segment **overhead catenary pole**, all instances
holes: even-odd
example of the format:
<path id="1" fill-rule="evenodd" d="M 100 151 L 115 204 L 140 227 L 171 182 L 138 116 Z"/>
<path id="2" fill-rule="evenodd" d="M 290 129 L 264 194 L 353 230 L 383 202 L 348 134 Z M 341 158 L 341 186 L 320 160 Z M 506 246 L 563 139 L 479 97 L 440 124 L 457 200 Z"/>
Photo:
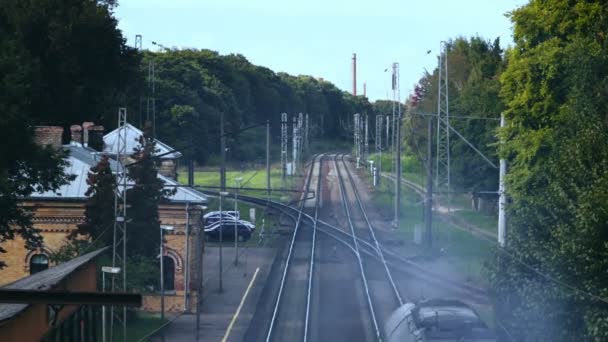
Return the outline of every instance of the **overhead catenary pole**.
<path id="1" fill-rule="evenodd" d="M 427 153 L 426 158 L 427 168 L 426 183 L 425 206 L 425 242 L 428 249 L 432 248 L 433 235 L 432 234 L 432 210 L 433 194 L 432 196 L 433 188 L 433 172 L 432 167 L 433 161 L 432 154 L 433 122 L 433 118 L 429 116 L 427 124 Z"/>
<path id="2" fill-rule="evenodd" d="M 297 137 L 298 149 L 298 165 L 302 165 L 303 145 L 303 113 L 300 112 L 298 116 L 298 133 Z"/>
<path id="3" fill-rule="evenodd" d="M 270 178 L 271 180 L 270 169 L 270 124 L 268 119 L 266 122 L 266 165 L 267 195 L 268 199 L 270 199 L 271 191 L 271 185 Z"/>
<path id="4" fill-rule="evenodd" d="M 281 160 L 282 178 L 285 182 L 287 171 L 288 146 L 288 118 L 287 113 L 282 113 L 281 116 Z"/>
<path id="5" fill-rule="evenodd" d="M 224 129 L 224 116 L 223 111 L 220 116 L 220 151 L 221 155 L 220 178 L 220 185 L 221 191 L 225 191 L 226 187 L 226 139 Z"/>
<path id="6" fill-rule="evenodd" d="M 297 134 L 298 136 L 297 119 L 295 115 L 292 118 L 292 175 L 295 174 L 295 170 L 297 169 L 298 151 L 298 141 Z"/>
<path id="7" fill-rule="evenodd" d="M 435 181 L 435 185 L 438 189 L 441 187 L 445 187 L 447 191 L 447 199 L 448 213 L 450 210 L 451 195 L 450 148 L 450 137 L 449 104 L 448 67 L 448 51 L 449 47 L 447 42 L 442 41 L 440 44 L 440 51 L 438 61 L 438 88 L 437 133 Z"/>
<path id="8" fill-rule="evenodd" d="M 364 158 L 369 158 L 368 132 L 368 127 L 369 123 L 368 119 L 368 115 L 366 113 L 365 118 L 365 122 L 364 141 Z"/>
<path id="9" fill-rule="evenodd" d="M 309 143 L 310 145 L 309 138 L 309 115 L 310 114 L 306 113 L 305 118 L 305 128 L 304 139 L 305 145 L 304 145 L 307 152 L 309 151 Z"/>
<path id="10" fill-rule="evenodd" d="M 506 160 L 502 156 L 500 160 L 499 173 L 499 205 L 498 228 L 498 242 L 501 247 L 505 247 L 507 243 L 506 213 L 506 201 L 507 203 L 505 188 L 505 179 L 507 167 Z M 501 114 L 501 119 L 500 124 L 501 128 L 505 128 L 505 121 L 504 114 Z"/>
<path id="11" fill-rule="evenodd" d="M 118 131 L 116 157 L 118 168 L 116 175 L 116 185 L 114 203 L 115 217 L 113 231 L 113 247 L 112 268 L 122 267 L 122 285 L 120 287 L 113 274 L 111 283 L 112 291 L 117 292 L 121 291 L 126 292 L 126 256 L 127 222 L 126 216 L 127 204 L 127 172 L 123 161 L 127 156 L 127 132 L 126 128 L 127 120 L 127 108 L 119 108 L 118 113 Z M 126 317 L 127 310 L 124 306 L 121 314 L 111 306 L 110 340 L 115 341 L 115 327 L 121 326 L 123 339 L 126 341 L 127 324 Z"/>
<path id="12" fill-rule="evenodd" d="M 383 115 L 377 115 L 376 118 L 376 137 L 375 141 L 376 153 L 378 157 L 378 164 L 377 168 L 378 172 L 378 176 L 376 182 L 378 184 L 380 184 L 380 181 L 381 177 L 380 177 L 382 170 L 382 142 L 383 120 Z"/>

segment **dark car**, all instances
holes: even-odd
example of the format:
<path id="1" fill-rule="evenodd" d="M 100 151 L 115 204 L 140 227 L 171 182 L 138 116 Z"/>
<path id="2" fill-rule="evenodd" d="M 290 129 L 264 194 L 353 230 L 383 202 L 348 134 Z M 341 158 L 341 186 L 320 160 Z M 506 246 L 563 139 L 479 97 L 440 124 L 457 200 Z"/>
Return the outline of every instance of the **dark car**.
<path id="1" fill-rule="evenodd" d="M 217 222 L 205 228 L 205 239 L 208 241 L 215 240 L 219 240 L 220 230 L 222 234 L 222 240 L 234 240 L 235 236 L 235 219 L 231 220 L 223 220 L 223 222 Z M 247 223 L 239 220 L 237 220 L 236 223 L 238 241 L 246 241 L 250 239 L 253 231 Z"/>

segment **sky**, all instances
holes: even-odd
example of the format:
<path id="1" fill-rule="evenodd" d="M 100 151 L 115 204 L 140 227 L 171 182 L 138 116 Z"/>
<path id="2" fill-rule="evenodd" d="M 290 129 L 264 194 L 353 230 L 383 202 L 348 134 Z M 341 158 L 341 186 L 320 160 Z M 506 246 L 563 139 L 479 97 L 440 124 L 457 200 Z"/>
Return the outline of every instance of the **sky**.
<path id="1" fill-rule="evenodd" d="M 277 72 L 286 72 L 293 75 L 308 75 L 324 78 L 345 91 L 352 91 L 351 59 L 353 52 L 357 54 L 357 92 L 362 95 L 364 81 L 367 86 L 367 95 L 370 101 L 392 97 L 390 90 L 390 69 L 393 62 L 399 63 L 401 99 L 405 99 L 426 70 L 432 71 L 436 66 L 441 41 L 461 37 L 478 36 L 491 41 L 500 36 L 502 47 L 512 45 L 512 25 L 506 13 L 529 2 L 525 0 L 379 0 L 372 1 L 311 0 L 120 0 L 115 13 L 128 44 L 133 45 L 136 34 L 142 35 L 143 49 L 157 50 L 152 41 L 173 48 L 211 49 L 223 54 L 237 53 L 244 55 L 250 62 L 267 67 Z"/>

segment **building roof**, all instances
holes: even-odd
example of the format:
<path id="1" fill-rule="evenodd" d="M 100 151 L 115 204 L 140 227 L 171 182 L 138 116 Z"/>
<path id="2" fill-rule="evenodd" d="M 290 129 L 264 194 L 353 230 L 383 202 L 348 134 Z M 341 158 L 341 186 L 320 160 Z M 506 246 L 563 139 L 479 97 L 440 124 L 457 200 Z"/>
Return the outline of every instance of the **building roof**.
<path id="1" fill-rule="evenodd" d="M 139 146 L 139 139 L 143 134 L 143 132 L 134 126 L 128 123 L 125 125 L 126 133 L 126 153 L 132 153 L 135 148 Z M 122 128 L 118 128 L 106 134 L 103 138 L 104 142 L 104 152 L 115 154 L 118 152 L 117 140 L 119 131 Z M 179 152 L 172 152 L 174 149 L 157 139 L 155 139 L 157 151 L 154 155 L 165 154 L 161 159 L 177 159 L 183 155 Z"/>
<path id="2" fill-rule="evenodd" d="M 76 142 L 68 145 L 64 145 L 63 149 L 69 151 L 68 164 L 64 169 L 64 173 L 74 175 L 75 179 L 64 185 L 55 191 L 37 192 L 31 194 L 30 197 L 35 198 L 51 198 L 78 199 L 85 198 L 85 192 L 88 190 L 87 179 L 90 168 L 95 165 L 100 161 L 102 154 L 88 147 L 84 147 Z M 119 165 L 115 160 L 110 159 L 110 166 L 113 172 L 117 172 Z"/>
<path id="3" fill-rule="evenodd" d="M 86 264 L 106 250 L 109 247 L 105 247 L 78 257 L 66 262 L 18 280 L 2 287 L 3 289 L 24 290 L 51 290 L 63 280 L 80 267 Z M 28 304 L 0 304 L 0 322 L 9 319 L 17 315 L 28 307 Z"/>
<path id="4" fill-rule="evenodd" d="M 69 152 L 68 163 L 63 173 L 75 175 L 75 179 L 64 185 L 55 191 L 37 192 L 31 194 L 29 198 L 40 199 L 77 199 L 81 200 L 87 197 L 85 194 L 88 188 L 87 179 L 90 168 L 98 163 L 103 154 L 92 149 L 81 145 L 77 143 L 66 145 L 62 147 Z M 181 186 L 178 182 L 159 174 L 156 176 L 165 183 L 167 189 L 176 189 L 175 194 L 169 196 L 169 201 L 176 203 L 188 202 L 195 203 L 207 203 L 207 196 L 195 189 Z M 110 166 L 115 173 L 121 165 L 114 160 L 110 158 Z"/>

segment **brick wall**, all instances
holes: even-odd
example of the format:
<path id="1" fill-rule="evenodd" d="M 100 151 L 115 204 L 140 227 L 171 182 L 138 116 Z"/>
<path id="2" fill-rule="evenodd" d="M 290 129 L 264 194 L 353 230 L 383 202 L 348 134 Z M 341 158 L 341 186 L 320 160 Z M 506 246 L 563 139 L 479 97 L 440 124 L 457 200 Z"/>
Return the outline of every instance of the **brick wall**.
<path id="1" fill-rule="evenodd" d="M 36 126 L 34 140 L 37 145 L 41 146 L 45 146 L 49 145 L 57 149 L 60 149 L 62 145 L 62 140 L 63 128 L 58 126 Z"/>

